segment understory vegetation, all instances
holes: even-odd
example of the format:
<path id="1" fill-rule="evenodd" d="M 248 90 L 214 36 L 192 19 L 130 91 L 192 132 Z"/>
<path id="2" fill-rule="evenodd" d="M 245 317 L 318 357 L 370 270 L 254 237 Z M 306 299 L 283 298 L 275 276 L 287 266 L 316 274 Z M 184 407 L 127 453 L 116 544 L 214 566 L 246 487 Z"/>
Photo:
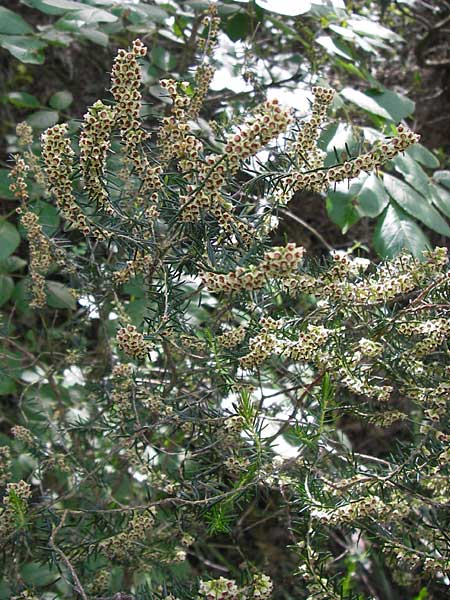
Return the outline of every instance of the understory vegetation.
<path id="1" fill-rule="evenodd" d="M 435 108 L 448 91 L 450 3 L 308 1 L 136 2 L 29 0 L 0 7 L 0 46 L 6 74 L 1 100 L 4 160 L 0 175 L 1 218 L 0 223 L 0 598 L 20 600 L 223 600 L 267 599 L 292 600 L 439 600 L 450 596 L 450 451 L 449 258 L 450 176 L 447 139 L 432 132 L 449 126 L 438 111 L 431 117 L 408 96 L 426 94 L 434 71 Z M 395 83 L 403 60 L 414 74 Z"/>

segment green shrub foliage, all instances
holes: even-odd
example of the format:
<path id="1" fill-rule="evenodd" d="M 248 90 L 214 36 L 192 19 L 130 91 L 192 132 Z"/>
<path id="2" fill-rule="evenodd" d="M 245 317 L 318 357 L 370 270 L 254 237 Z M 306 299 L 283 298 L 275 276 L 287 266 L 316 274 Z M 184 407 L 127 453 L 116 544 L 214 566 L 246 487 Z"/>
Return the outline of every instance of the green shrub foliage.
<path id="1" fill-rule="evenodd" d="M 447 406 L 450 392 L 448 350 L 450 293 L 446 249 L 426 250 L 419 259 L 405 253 L 377 265 L 350 252 L 333 252 L 321 262 L 288 239 L 280 246 L 272 242 L 279 212 L 299 189 L 323 190 L 378 168 L 419 140 L 404 124 L 397 127 L 396 135 L 353 157 L 326 168 L 317 141 L 334 91 L 316 86 L 310 117 L 297 123 L 290 110 L 275 101 L 266 102 L 228 128 L 201 132 L 195 124 L 214 70 L 209 60 L 218 28 L 213 9 L 206 18 L 203 59 L 195 74 L 196 87 L 166 78 L 160 88 L 171 100 L 171 109 L 154 132 L 141 123 L 140 60 L 147 48 L 138 40 L 117 54 L 112 70 L 111 98 L 89 107 L 75 140 L 66 124 L 56 124 L 42 135 L 40 157 L 32 151 L 31 129 L 24 123 L 17 127 L 21 148 L 11 173 L 11 190 L 20 202 L 19 225 L 29 244 L 28 276 L 15 292 L 15 311 L 2 323 L 1 352 L 5 366 L 1 393 L 9 399 L 0 449 L 2 598 L 164 598 L 168 599 L 321 598 L 380 598 L 387 588 L 402 598 L 405 590 L 445 597 L 450 572 L 448 548 L 449 436 Z M 40 205 L 29 200 L 36 185 L 48 196 Z M 51 226 L 61 218 L 63 229 Z"/>

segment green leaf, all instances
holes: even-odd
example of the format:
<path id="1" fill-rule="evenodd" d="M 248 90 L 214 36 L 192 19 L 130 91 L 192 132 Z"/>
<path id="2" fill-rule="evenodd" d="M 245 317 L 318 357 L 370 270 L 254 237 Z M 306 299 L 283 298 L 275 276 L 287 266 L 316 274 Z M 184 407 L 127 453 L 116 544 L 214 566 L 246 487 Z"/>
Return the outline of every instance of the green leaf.
<path id="1" fill-rule="evenodd" d="M 327 52 L 331 56 L 339 56 L 349 61 L 353 61 L 354 59 L 352 55 L 351 48 L 344 42 L 340 40 L 334 40 L 329 36 L 323 35 L 316 38 L 315 42 L 322 46 Z"/>
<path id="2" fill-rule="evenodd" d="M 15 226 L 3 219 L 0 223 L 0 261 L 6 258 L 12 254 L 20 244 L 20 236 Z"/>
<path id="3" fill-rule="evenodd" d="M 367 36 L 400 42 L 404 39 L 403 38 L 390 29 L 384 27 L 373 20 L 361 17 L 356 18 L 351 18 L 347 20 L 347 26 L 353 31 Z"/>
<path id="4" fill-rule="evenodd" d="M 256 0 L 256 5 L 267 11 L 274 12 L 278 14 L 289 16 L 295 16 L 307 13 L 311 8 L 311 1 L 307 0 Z"/>
<path id="5" fill-rule="evenodd" d="M 17 59 L 22 62 L 32 64 L 43 64 L 45 59 L 43 50 L 48 44 L 44 41 L 35 39 L 31 37 L 7 35 L 0 35 L 0 46 L 9 51 Z"/>
<path id="6" fill-rule="evenodd" d="M 63 91 L 57 92 L 52 95 L 49 101 L 49 105 L 53 108 L 57 110 L 64 110 L 70 106 L 73 101 L 73 95 L 69 91 L 65 90 Z"/>
<path id="7" fill-rule="evenodd" d="M 450 228 L 436 209 L 422 196 L 415 191 L 411 186 L 395 177 L 385 173 L 383 180 L 386 188 L 390 196 L 407 212 L 433 230 L 443 235 L 450 236 Z"/>
<path id="8" fill-rule="evenodd" d="M 373 91 L 369 91 L 365 93 L 359 91 L 348 87 L 341 91 L 341 95 L 349 101 L 366 111 L 375 115 L 382 117 L 391 121 L 397 122 L 403 119 L 414 111 L 414 102 L 403 96 L 394 92 L 387 90 L 381 93 Z"/>
<path id="9" fill-rule="evenodd" d="M 4 374 L 0 370 L 0 396 L 5 396 L 16 393 L 17 388 L 14 379 L 9 376 Z M 10 596 L 7 597 L 10 598 Z"/>
<path id="10" fill-rule="evenodd" d="M 9 189 L 9 185 L 13 182 L 9 177 L 10 170 L 6 169 L 0 169 L 0 198 L 7 199 L 14 199 L 15 197 L 13 192 Z"/>
<path id="11" fill-rule="evenodd" d="M 8 101 L 13 105 L 19 108 L 28 108 L 35 109 L 40 107 L 40 103 L 38 99 L 34 96 L 25 92 L 10 92 L 7 96 Z"/>
<path id="12" fill-rule="evenodd" d="M 351 226 L 357 222 L 360 218 L 355 206 L 356 200 L 356 196 L 348 193 L 336 192 L 331 191 L 328 194 L 326 201 L 326 206 L 327 212 L 332 221 L 339 226 L 344 234 L 348 231 Z"/>
<path id="13" fill-rule="evenodd" d="M 450 171 L 446 170 L 442 170 L 440 171 L 435 171 L 433 175 L 433 180 L 442 185 L 448 188 L 450 188 Z"/>
<path id="14" fill-rule="evenodd" d="M 383 90 L 381 93 L 379 90 L 371 89 L 366 92 L 366 95 L 370 97 L 382 108 L 386 110 L 392 120 L 396 122 L 402 121 L 413 113 L 415 109 L 415 103 L 407 97 L 395 92 L 391 90 Z"/>
<path id="15" fill-rule="evenodd" d="M 12 278 L 8 275 L 0 274 L 0 307 L 4 304 L 11 298 L 14 288 L 14 282 Z"/>
<path id="16" fill-rule="evenodd" d="M 389 198 L 381 181 L 374 173 L 366 176 L 362 176 L 362 184 L 356 196 L 357 202 L 356 208 L 360 216 L 377 217 L 383 210 L 389 202 Z"/>
<path id="17" fill-rule="evenodd" d="M 87 27 L 84 27 L 79 30 L 79 34 L 86 39 L 98 45 L 105 47 L 109 44 L 109 38 L 107 34 L 101 31 Z"/>
<path id="18" fill-rule="evenodd" d="M 76 310 L 76 301 L 70 289 L 65 285 L 56 281 L 47 281 L 47 301 L 48 305 L 54 308 Z"/>
<path id="19" fill-rule="evenodd" d="M 58 122 L 59 118 L 59 114 L 57 111 L 45 110 L 41 110 L 33 113 L 26 118 L 26 120 L 33 128 L 40 129 L 46 129 L 53 126 Z"/>
<path id="20" fill-rule="evenodd" d="M 348 87 L 343 89 L 340 93 L 344 98 L 356 105 L 360 108 L 368 112 L 382 117 L 386 119 L 391 120 L 390 114 L 383 108 L 372 98 L 365 94 L 359 91 Z"/>
<path id="21" fill-rule="evenodd" d="M 439 185 L 435 185 L 434 183 L 430 183 L 430 192 L 432 201 L 435 206 L 445 215 L 450 218 L 450 192 L 445 188 Z"/>
<path id="22" fill-rule="evenodd" d="M 17 256 L 10 256 L 5 259 L 0 260 L 0 273 L 9 273 L 17 271 L 23 268 L 27 263 L 27 261 Z"/>
<path id="23" fill-rule="evenodd" d="M 384 258 L 391 258 L 406 250 L 418 258 L 421 258 L 423 250 L 430 248 L 429 241 L 418 225 L 403 211 L 396 205 L 390 204 L 379 219 L 374 233 L 373 240 L 374 248 L 379 255 Z"/>
<path id="24" fill-rule="evenodd" d="M 28 314 L 32 311 L 29 306 L 30 300 L 29 285 L 30 281 L 27 276 L 20 281 L 16 284 L 12 296 L 14 303 L 15 309 L 17 309 L 19 313 L 24 314 Z"/>
<path id="25" fill-rule="evenodd" d="M 176 62 L 175 58 L 171 56 L 170 52 L 164 48 L 160 46 L 154 46 L 152 49 L 150 54 L 152 62 L 159 68 L 164 71 L 168 71 L 175 66 Z"/>
<path id="26" fill-rule="evenodd" d="M 0 6 L 0 34 L 19 35 L 33 33 L 33 28 L 18 14 L 12 11 L 7 8 Z"/>
<path id="27" fill-rule="evenodd" d="M 432 152 L 431 152 L 421 144 L 414 144 L 407 149 L 406 154 L 410 156 L 425 166 L 434 169 L 440 166 L 439 161 Z"/>
<path id="28" fill-rule="evenodd" d="M 107 11 L 102 9 L 93 8 L 93 7 L 84 6 L 84 8 L 80 10 L 75 11 L 71 14 L 71 18 L 84 21 L 89 24 L 94 23 L 102 22 L 111 23 L 118 21 L 118 17 Z"/>
<path id="29" fill-rule="evenodd" d="M 80 2 L 76 2 L 72 0 L 41 0 L 41 4 L 52 7 L 65 10 L 63 11 L 72 10 L 78 10 L 83 9 L 86 5 Z"/>
<path id="30" fill-rule="evenodd" d="M 245 39 L 248 34 L 250 30 L 251 25 L 249 16 L 245 13 L 238 13 L 228 20 L 226 23 L 225 31 L 230 39 L 235 42 L 239 40 Z"/>
<path id="31" fill-rule="evenodd" d="M 424 196 L 428 197 L 430 186 L 430 179 L 426 172 L 422 168 L 418 162 L 406 153 L 404 156 L 399 155 L 392 161 L 397 171 L 401 173 L 407 182 Z"/>

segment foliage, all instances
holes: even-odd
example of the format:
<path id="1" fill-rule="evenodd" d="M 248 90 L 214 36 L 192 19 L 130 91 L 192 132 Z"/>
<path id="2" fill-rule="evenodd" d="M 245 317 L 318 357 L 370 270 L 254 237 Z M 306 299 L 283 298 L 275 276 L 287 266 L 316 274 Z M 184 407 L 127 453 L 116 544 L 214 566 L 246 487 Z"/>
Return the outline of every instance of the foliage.
<path id="1" fill-rule="evenodd" d="M 224 103 L 215 94 L 208 98 L 207 116 L 217 121 L 228 121 L 230 105 L 241 112 L 267 97 L 279 97 L 305 115 L 309 109 L 311 85 L 327 81 L 331 70 L 339 92 L 333 104 L 333 113 L 321 136 L 320 145 L 327 153 L 326 166 L 331 165 L 343 155 L 355 156 L 366 146 L 395 133 L 395 125 L 414 114 L 414 101 L 380 82 L 376 76 L 382 62 L 404 44 L 404 38 L 374 17 L 375 6 L 371 3 L 345 3 L 340 0 L 324 0 L 288 2 L 253 1 L 246 3 L 229 0 L 218 3 L 220 46 L 214 61 L 218 68 L 213 81 L 213 90 L 225 90 Z M 55 90 L 43 100 L 24 90 L 23 83 L 34 63 L 42 64 L 53 49 L 59 56 L 63 49 L 77 43 L 105 46 L 141 33 L 152 40 L 152 48 L 142 63 L 145 87 L 162 110 L 159 79 L 168 75 L 193 82 L 185 71 L 192 63 L 198 39 L 204 34 L 201 21 L 206 2 L 167 2 L 158 4 L 55 0 L 27 0 L 26 5 L 33 9 L 34 27 L 17 9 L 2 7 L 4 28 L 0 44 L 18 60 L 25 71 L 11 76 L 10 88 L 3 98 L 5 109 L 12 108 L 37 131 L 77 115 L 74 99 L 79 92 L 76 88 Z M 405 246 L 419 258 L 423 249 L 431 247 L 425 227 L 441 244 L 450 233 L 447 219 L 450 214 L 448 188 L 432 174 L 440 165 L 437 158 L 423 146 L 417 146 L 387 166 L 386 177 L 362 176 L 354 181 L 350 188 L 343 183 L 326 194 L 327 215 L 345 234 L 362 220 L 373 219 L 373 246 L 381 257 L 393 257 Z M 391 22 L 399 19 L 408 7 L 384 3 L 379 17 L 388 14 Z M 14 141 L 8 145 L 11 152 L 17 151 Z M 21 81 L 20 89 L 15 87 L 14 80 Z M 95 52 L 95 47 L 87 47 L 86 51 Z M 372 123 L 369 128 L 365 123 L 368 117 Z"/>
<path id="2" fill-rule="evenodd" d="M 38 598 L 270 598 L 345 598 L 398 597 L 404 592 L 441 599 L 448 586 L 448 385 L 449 281 L 446 249 L 422 250 L 427 243 L 419 227 L 409 218 L 408 165 L 427 155 L 407 126 L 390 124 L 392 136 L 332 162 L 321 148 L 321 133 L 336 97 L 330 87 L 314 86 L 310 114 L 303 120 L 271 98 L 224 123 L 203 127 L 197 115 L 206 98 L 219 22 L 213 6 L 203 18 L 201 59 L 190 83 L 167 78 L 160 82 L 171 110 L 152 131 L 143 126 L 140 61 L 145 61 L 146 48 L 139 39 L 117 54 L 112 70 L 111 99 L 94 102 L 85 115 L 75 139 L 68 124 L 55 124 L 42 134 L 39 158 L 27 123 L 17 126 L 18 151 L 9 179 L 19 221 L 16 228 L 4 220 L 4 307 L 0 349 L 5 367 L 1 387 L 7 431 L 0 448 L 3 501 L 0 517 L 3 570 L 1 597 Z M 348 252 L 334 252 L 321 263 L 293 242 L 276 245 L 271 241 L 279 212 L 303 190 L 319 192 L 349 179 L 365 186 L 364 202 L 370 204 L 381 182 L 373 175 L 391 161 L 405 177 L 405 183 L 386 172 L 382 183 L 398 200 L 385 205 L 376 237 L 381 253 L 397 257 L 377 264 Z M 416 216 L 429 226 L 441 223 L 430 203 Z M 14 254 L 22 238 L 28 239 L 28 263 Z M 365 446 L 360 447 L 351 432 L 366 427 Z M 397 221 L 411 247 L 398 243 Z"/>

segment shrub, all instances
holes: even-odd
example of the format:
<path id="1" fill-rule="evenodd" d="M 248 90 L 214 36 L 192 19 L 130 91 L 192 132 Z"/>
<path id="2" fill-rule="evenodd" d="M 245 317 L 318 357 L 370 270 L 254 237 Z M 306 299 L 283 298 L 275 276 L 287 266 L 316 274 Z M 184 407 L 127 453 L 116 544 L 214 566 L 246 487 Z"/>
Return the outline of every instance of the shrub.
<path id="1" fill-rule="evenodd" d="M 417 141 L 418 136 L 400 124 L 395 136 L 356 157 L 326 168 L 316 142 L 334 91 L 316 86 L 311 117 L 297 124 L 291 112 L 274 101 L 266 102 L 230 130 L 203 137 L 194 126 L 211 74 L 207 57 L 214 45 L 215 15 L 209 14 L 210 31 L 195 89 L 171 79 L 160 82 L 173 106 L 156 131 L 148 131 L 142 124 L 139 59 L 147 50 L 138 39 L 129 50 L 119 50 L 112 71 L 112 101 L 97 101 L 86 113 L 75 145 L 65 124 L 54 125 L 41 136 L 42 161 L 31 152 L 29 128 L 18 127 L 23 152 L 15 157 L 11 187 L 20 203 L 20 223 L 29 240 L 28 288 L 3 326 L 2 346 L 12 399 L 6 418 L 10 433 L 0 449 L 3 505 L 0 517 L 4 566 L 3 595 L 24 598 L 192 598 L 370 598 L 388 588 L 446 593 L 448 570 L 448 372 L 449 292 L 446 249 L 424 252 L 421 261 L 405 253 L 379 265 L 345 252 L 334 252 L 322 263 L 291 242 L 275 247 L 271 241 L 279 210 L 300 188 L 318 190 L 376 169 Z M 41 186 L 55 202 L 65 227 L 61 236 L 49 235 L 48 224 L 29 199 L 31 185 Z M 351 433 L 362 427 L 366 433 L 361 443 Z M 270 157 L 262 164 L 262 149 Z"/>

